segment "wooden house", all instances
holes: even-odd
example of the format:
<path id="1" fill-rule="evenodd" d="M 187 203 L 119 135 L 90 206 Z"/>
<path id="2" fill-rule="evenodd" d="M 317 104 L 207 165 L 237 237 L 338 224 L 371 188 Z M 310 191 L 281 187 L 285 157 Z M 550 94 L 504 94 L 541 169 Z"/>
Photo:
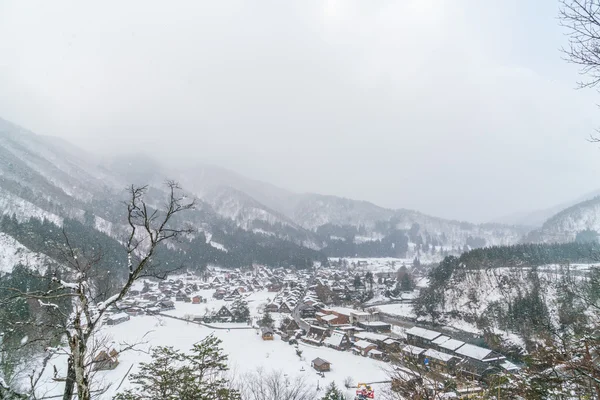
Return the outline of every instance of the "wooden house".
<path id="1" fill-rule="evenodd" d="M 278 312 L 279 308 L 279 306 L 277 303 L 271 302 L 265 306 L 265 311 L 272 312 Z"/>
<path id="2" fill-rule="evenodd" d="M 402 353 L 404 357 L 414 363 L 417 363 L 421 361 L 424 357 L 423 358 L 423 353 L 425 353 L 426 349 L 417 346 L 411 345 L 405 345 L 401 350 Z"/>
<path id="3" fill-rule="evenodd" d="M 281 326 L 281 331 L 288 335 L 293 335 L 296 331 L 300 329 L 300 328 L 297 322 L 293 319 L 288 319 L 287 321 L 283 321 L 282 325 Z"/>
<path id="4" fill-rule="evenodd" d="M 423 354 L 424 360 L 424 364 L 429 367 L 433 369 L 437 370 L 441 372 L 454 375 L 456 371 L 456 366 L 462 360 L 459 357 L 433 349 L 427 349 Z"/>
<path id="5" fill-rule="evenodd" d="M 291 310 L 289 306 L 286 302 L 283 302 L 279 307 L 278 312 L 283 313 L 291 313 Z"/>
<path id="6" fill-rule="evenodd" d="M 176 301 L 189 302 L 190 300 L 190 299 L 186 293 L 184 291 L 180 290 L 179 290 L 175 296 Z"/>
<path id="7" fill-rule="evenodd" d="M 161 308 L 161 310 L 173 310 L 175 309 L 175 305 L 173 301 L 171 300 L 162 300 L 157 303 L 157 306 Z"/>
<path id="8" fill-rule="evenodd" d="M 261 330 L 262 339 L 265 340 L 273 340 L 274 338 L 274 333 L 272 329 L 264 326 L 260 328 Z"/>
<path id="9" fill-rule="evenodd" d="M 353 343 L 353 351 L 363 356 L 367 356 L 367 355 L 370 350 L 377 349 L 377 345 L 371 343 L 364 340 L 360 340 L 358 341 Z"/>
<path id="10" fill-rule="evenodd" d="M 316 359 L 312 360 L 311 365 L 314 369 L 320 372 L 326 372 L 330 371 L 331 367 L 331 363 L 323 359 L 319 358 L 314 358 Z"/>
<path id="11" fill-rule="evenodd" d="M 441 333 L 434 331 L 415 326 L 411 328 L 406 331 L 407 338 L 407 342 L 411 345 L 421 347 L 430 348 L 435 347 L 433 343 L 434 340 L 443 335 Z"/>
<path id="12" fill-rule="evenodd" d="M 311 305 L 301 305 L 299 309 L 301 318 L 314 318 L 316 314 L 316 308 Z"/>
<path id="13" fill-rule="evenodd" d="M 347 335 L 342 331 L 336 330 L 332 332 L 330 336 L 324 339 L 323 343 L 325 346 L 333 348 L 337 350 L 346 350 L 351 347 L 351 343 Z"/>
<path id="14" fill-rule="evenodd" d="M 234 318 L 233 314 L 232 313 L 226 306 L 222 306 L 219 310 L 215 315 L 215 319 L 221 322 L 232 322 Z"/>

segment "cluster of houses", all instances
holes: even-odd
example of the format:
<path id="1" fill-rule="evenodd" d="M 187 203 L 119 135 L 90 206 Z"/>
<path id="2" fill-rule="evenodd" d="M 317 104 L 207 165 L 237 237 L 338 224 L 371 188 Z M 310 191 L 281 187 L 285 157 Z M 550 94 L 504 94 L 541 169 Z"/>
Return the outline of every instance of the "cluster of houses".
<path id="1" fill-rule="evenodd" d="M 272 312 L 281 313 L 285 313 L 290 314 L 294 310 L 296 306 L 299 302 L 302 296 L 305 291 L 305 287 L 302 283 L 298 283 L 292 288 L 286 287 L 278 293 L 265 307 L 265 311 Z"/>
<path id="2" fill-rule="evenodd" d="M 492 350 L 457 340 L 439 332 L 419 327 L 414 327 L 406 331 L 408 344 L 401 349 L 402 353 L 415 362 L 452 375 L 458 374 L 479 380 L 485 380 L 489 376 L 501 372 L 515 372 L 519 369 L 516 365 L 507 360 L 505 356 Z"/>
<path id="3" fill-rule="evenodd" d="M 457 340 L 439 332 L 418 327 L 414 327 L 406 331 L 406 340 L 392 333 L 390 324 L 381 320 L 379 313 L 375 311 L 362 311 L 345 307 L 327 306 L 318 300 L 315 290 L 315 285 L 310 286 L 303 296 L 301 284 L 298 288 L 280 292 L 269 305 L 272 311 L 291 313 L 297 320 L 285 319 L 280 331 L 285 341 L 294 335 L 299 340 L 313 346 L 323 346 L 342 351 L 350 351 L 357 355 L 386 361 L 399 360 L 405 365 L 417 364 L 445 374 L 467 376 L 474 379 L 485 381 L 487 377 L 501 371 L 513 372 L 519 369 L 502 355 L 494 351 Z M 313 368 L 320 372 L 330 369 L 330 363 L 320 358 L 313 362 Z M 298 335 L 298 329 L 304 330 L 304 335 Z M 269 340 L 270 336 L 262 336 L 264 340 Z"/>

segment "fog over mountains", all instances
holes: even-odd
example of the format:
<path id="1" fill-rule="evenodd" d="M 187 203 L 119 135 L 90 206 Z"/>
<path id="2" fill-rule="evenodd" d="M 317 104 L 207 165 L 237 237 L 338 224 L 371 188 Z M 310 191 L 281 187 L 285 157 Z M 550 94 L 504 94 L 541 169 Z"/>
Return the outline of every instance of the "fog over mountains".
<path id="1" fill-rule="evenodd" d="M 372 203 L 323 194 L 297 193 L 215 166 L 202 164 L 186 168 L 175 168 L 163 165 L 155 159 L 140 154 L 102 159 L 57 138 L 37 135 L 4 120 L 0 120 L 0 202 L 4 221 L 11 220 L 12 227 L 40 221 L 60 227 L 77 223 L 92 237 L 97 231 L 118 243 L 123 227 L 123 208 L 121 202 L 128 184 L 149 185 L 150 194 L 157 202 L 161 199 L 164 181 L 168 178 L 177 180 L 188 195 L 198 198 L 198 207 L 188 218 L 198 231 L 191 242 L 170 250 L 191 260 L 196 253 L 201 263 L 231 263 L 235 265 L 252 262 L 260 262 L 270 264 L 307 262 L 321 260 L 328 256 L 375 256 L 416 257 L 435 260 L 452 253 L 460 253 L 466 248 L 512 244 L 523 242 L 565 242 L 574 240 L 579 232 L 586 230 L 600 231 L 600 200 L 588 194 L 583 201 L 518 217 L 503 219 L 506 223 L 475 224 L 438 218 L 413 210 L 384 208 Z M 4 223 L 0 228 L 6 244 L 20 254 L 26 254 L 27 242 Z M 44 253 L 38 248 L 31 248 L 31 254 Z"/>

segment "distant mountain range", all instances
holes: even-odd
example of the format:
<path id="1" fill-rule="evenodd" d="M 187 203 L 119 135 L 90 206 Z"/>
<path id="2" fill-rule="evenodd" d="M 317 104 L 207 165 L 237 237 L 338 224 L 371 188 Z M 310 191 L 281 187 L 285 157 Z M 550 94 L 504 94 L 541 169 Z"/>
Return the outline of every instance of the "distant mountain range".
<path id="1" fill-rule="evenodd" d="M 123 200 L 124 188 L 130 184 L 149 185 L 149 196 L 157 202 L 164 195 L 162 183 L 168 178 L 178 180 L 187 195 L 198 199 L 198 207 L 187 218 L 199 231 L 190 242 L 168 250 L 170 259 L 202 266 L 209 263 L 237 266 L 254 262 L 275 265 L 305 264 L 331 256 L 385 256 L 438 259 L 447 254 L 461 252 L 466 248 L 519 243 L 524 240 L 537 241 L 571 241 L 581 229 L 599 230 L 597 201 L 584 202 L 562 210 L 535 230 L 524 226 L 536 226 L 546 211 L 540 211 L 535 218 L 530 215 L 505 220 L 521 224 L 474 224 L 434 217 L 412 210 L 384 208 L 369 202 L 311 193 L 297 193 L 211 165 L 200 165 L 184 169 L 174 169 L 144 155 L 130 155 L 103 160 L 58 138 L 39 136 L 0 118 L 0 212 L 4 217 L 0 229 L 3 243 L 20 254 L 29 251 L 32 257 L 12 257 L 11 260 L 43 260 L 50 253 L 32 244 L 31 235 L 23 235 L 14 225 L 21 224 L 31 230 L 42 229 L 35 221 L 44 221 L 58 228 L 66 225 L 82 231 L 82 236 L 106 241 L 116 248 L 125 231 Z M 7 270 L 0 259 L 0 270 Z"/>

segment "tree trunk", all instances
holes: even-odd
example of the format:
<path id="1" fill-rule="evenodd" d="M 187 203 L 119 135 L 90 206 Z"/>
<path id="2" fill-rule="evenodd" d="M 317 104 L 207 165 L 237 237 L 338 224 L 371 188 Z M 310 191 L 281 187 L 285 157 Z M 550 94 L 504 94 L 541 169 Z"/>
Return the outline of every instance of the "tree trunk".
<path id="1" fill-rule="evenodd" d="M 63 396 L 63 400 L 72 400 L 75 381 L 75 371 L 73 362 L 73 358 L 70 356 L 68 360 L 68 365 L 64 391 Z"/>
<path id="2" fill-rule="evenodd" d="M 72 337 L 71 348 L 73 356 L 75 379 L 77 387 L 77 398 L 80 400 L 91 400 L 91 396 L 88 377 L 85 368 L 86 344 L 84 340 L 78 334 Z"/>

